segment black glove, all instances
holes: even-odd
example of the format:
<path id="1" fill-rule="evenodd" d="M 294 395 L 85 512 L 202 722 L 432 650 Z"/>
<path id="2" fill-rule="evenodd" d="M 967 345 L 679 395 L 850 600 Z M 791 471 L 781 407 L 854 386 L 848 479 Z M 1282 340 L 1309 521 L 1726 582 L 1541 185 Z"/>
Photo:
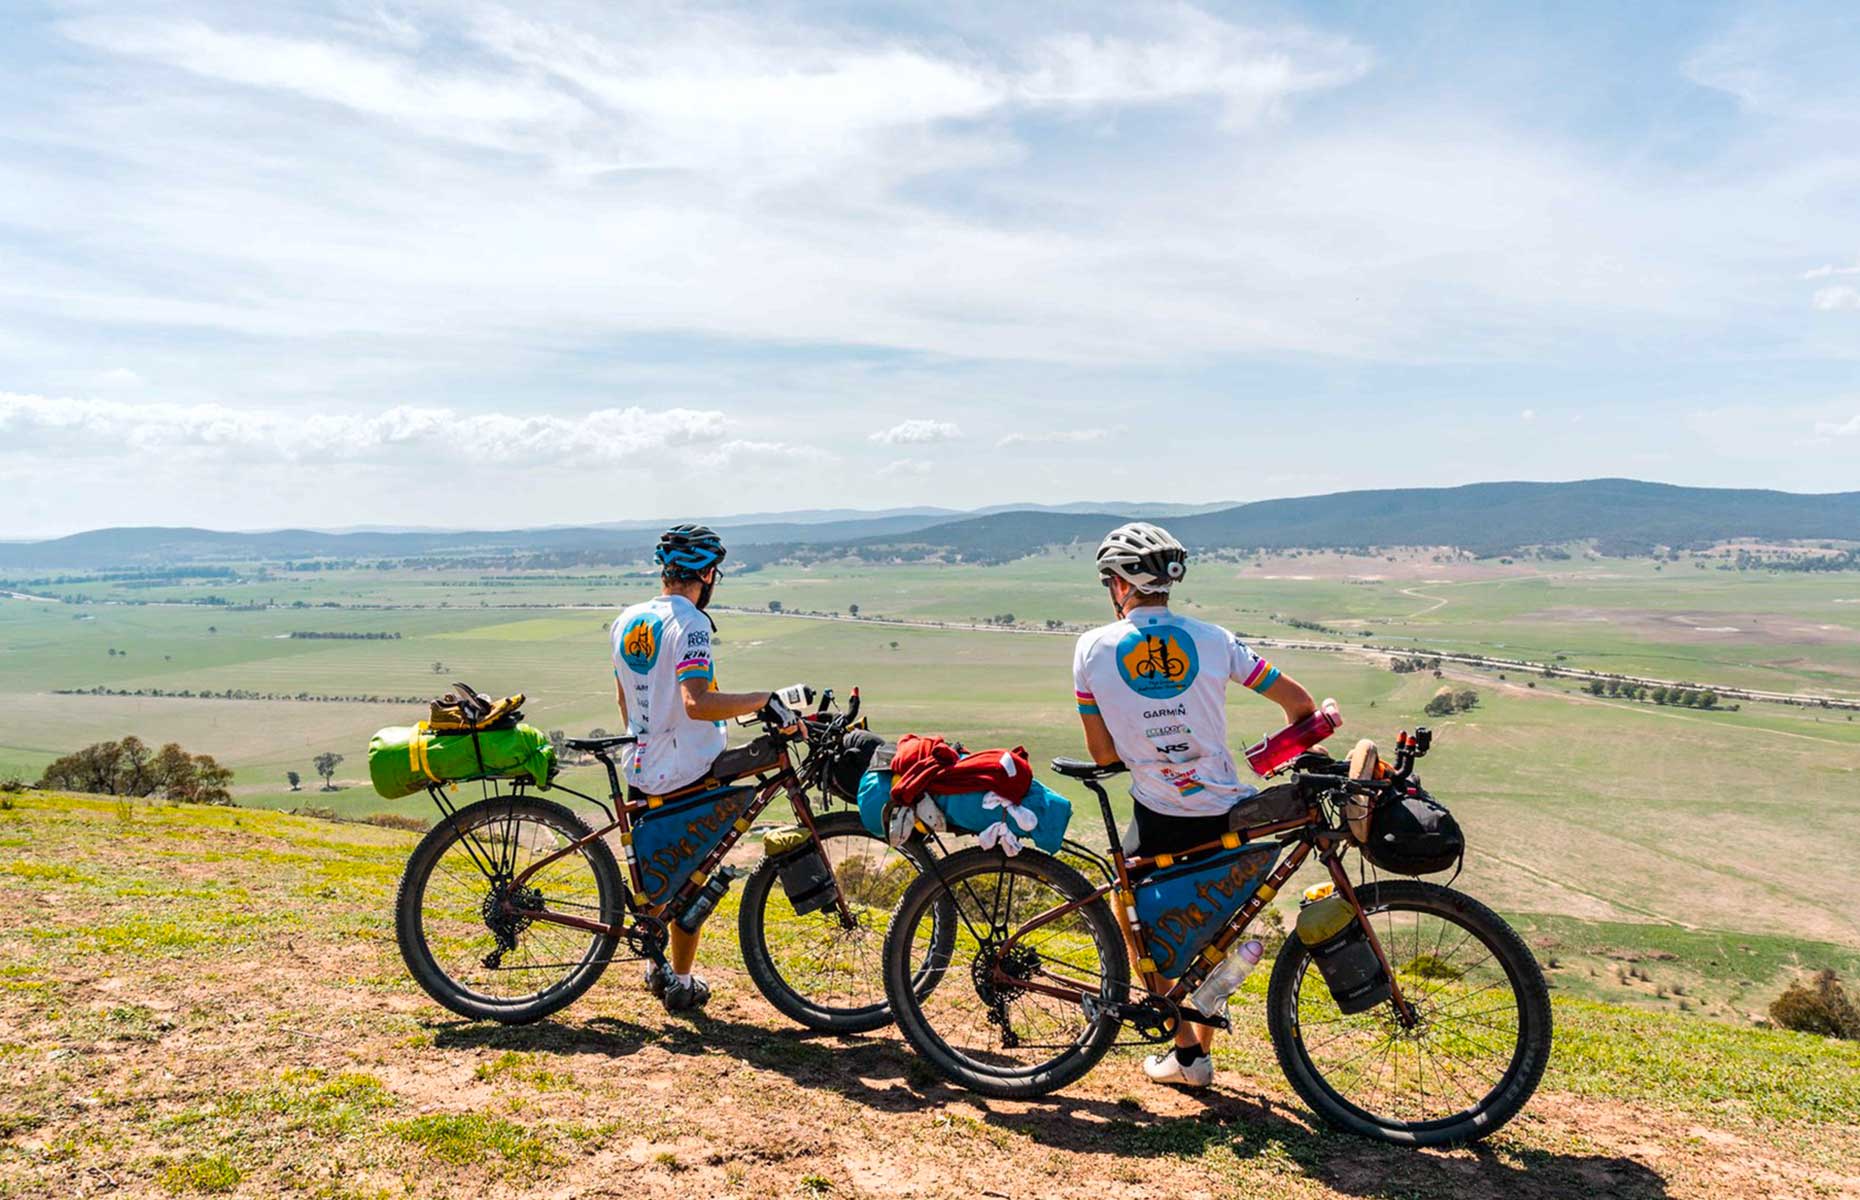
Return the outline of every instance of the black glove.
<path id="1" fill-rule="evenodd" d="M 768 699 L 759 711 L 758 716 L 767 723 L 777 728 L 788 729 L 799 724 L 801 719 L 794 711 L 775 694 L 771 693 Z"/>

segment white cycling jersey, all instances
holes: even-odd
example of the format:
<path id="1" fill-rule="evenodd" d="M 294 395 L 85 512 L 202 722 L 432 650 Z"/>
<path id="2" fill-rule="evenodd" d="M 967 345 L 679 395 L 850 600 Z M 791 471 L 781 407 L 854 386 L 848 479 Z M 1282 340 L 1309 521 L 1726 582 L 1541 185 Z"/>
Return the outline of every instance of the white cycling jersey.
<path id="1" fill-rule="evenodd" d="M 1175 816 L 1218 815 L 1258 790 L 1242 779 L 1227 743 L 1226 690 L 1230 680 L 1263 694 L 1280 673 L 1221 626 L 1171 612 L 1164 606 L 1134 607 L 1128 617 L 1080 636 L 1073 666 L 1078 711 L 1103 718 L 1121 759 L 1130 768 L 1132 798 L 1154 811 Z"/>
<path id="2" fill-rule="evenodd" d="M 695 721 L 685 712 L 679 684 L 692 678 L 707 681 L 711 691 L 716 689 L 709 620 L 691 601 L 679 595 L 663 595 L 625 609 L 612 624 L 614 668 L 625 694 L 629 731 L 638 741 L 622 750 L 622 763 L 628 784 L 650 794 L 664 794 L 701 778 L 727 744 L 724 722 Z"/>

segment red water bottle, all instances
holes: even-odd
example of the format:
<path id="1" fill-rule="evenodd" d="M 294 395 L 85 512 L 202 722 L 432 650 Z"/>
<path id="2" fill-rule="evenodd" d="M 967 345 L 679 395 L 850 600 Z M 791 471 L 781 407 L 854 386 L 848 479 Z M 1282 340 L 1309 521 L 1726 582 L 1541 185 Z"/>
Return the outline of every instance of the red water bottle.
<path id="1" fill-rule="evenodd" d="M 1270 735 L 1244 752 L 1250 767 L 1260 776 L 1267 776 L 1305 751 L 1325 740 L 1342 724 L 1341 714 L 1334 699 L 1327 698 L 1311 715 Z"/>

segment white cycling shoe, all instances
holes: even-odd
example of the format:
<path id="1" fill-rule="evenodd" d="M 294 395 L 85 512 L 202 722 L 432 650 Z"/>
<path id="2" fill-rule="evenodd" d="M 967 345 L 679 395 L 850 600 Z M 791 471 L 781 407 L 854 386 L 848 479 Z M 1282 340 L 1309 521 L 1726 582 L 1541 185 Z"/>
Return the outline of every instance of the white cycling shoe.
<path id="1" fill-rule="evenodd" d="M 1178 1062 L 1174 1049 L 1162 1055 L 1152 1056 L 1145 1059 L 1143 1066 L 1146 1075 L 1152 1082 L 1172 1084 L 1198 1089 L 1212 1086 L 1214 1070 L 1211 1056 L 1204 1053 L 1191 1064 L 1185 1067 Z"/>

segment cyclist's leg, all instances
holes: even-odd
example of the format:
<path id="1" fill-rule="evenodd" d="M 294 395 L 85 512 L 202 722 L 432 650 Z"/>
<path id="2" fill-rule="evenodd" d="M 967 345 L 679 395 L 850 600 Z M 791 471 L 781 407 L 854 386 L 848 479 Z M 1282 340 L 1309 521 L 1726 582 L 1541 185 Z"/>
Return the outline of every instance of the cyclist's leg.
<path id="1" fill-rule="evenodd" d="M 677 975 L 689 975 L 694 967 L 701 930 L 688 932 L 675 922 L 671 925 L 669 939 L 669 961 L 671 969 Z"/>
<path id="2" fill-rule="evenodd" d="M 1178 853 L 1190 847 L 1215 840 L 1228 831 L 1228 814 L 1204 816 L 1178 816 L 1159 813 L 1135 801 L 1133 823 L 1141 853 L 1148 856 Z M 1175 1043 L 1179 1047 L 1199 1046 L 1204 1052 L 1210 1047 L 1216 1030 L 1211 1026 L 1182 1022 L 1176 1028 Z M 1144 956 L 1138 948 L 1132 961 L 1139 961 Z"/>

